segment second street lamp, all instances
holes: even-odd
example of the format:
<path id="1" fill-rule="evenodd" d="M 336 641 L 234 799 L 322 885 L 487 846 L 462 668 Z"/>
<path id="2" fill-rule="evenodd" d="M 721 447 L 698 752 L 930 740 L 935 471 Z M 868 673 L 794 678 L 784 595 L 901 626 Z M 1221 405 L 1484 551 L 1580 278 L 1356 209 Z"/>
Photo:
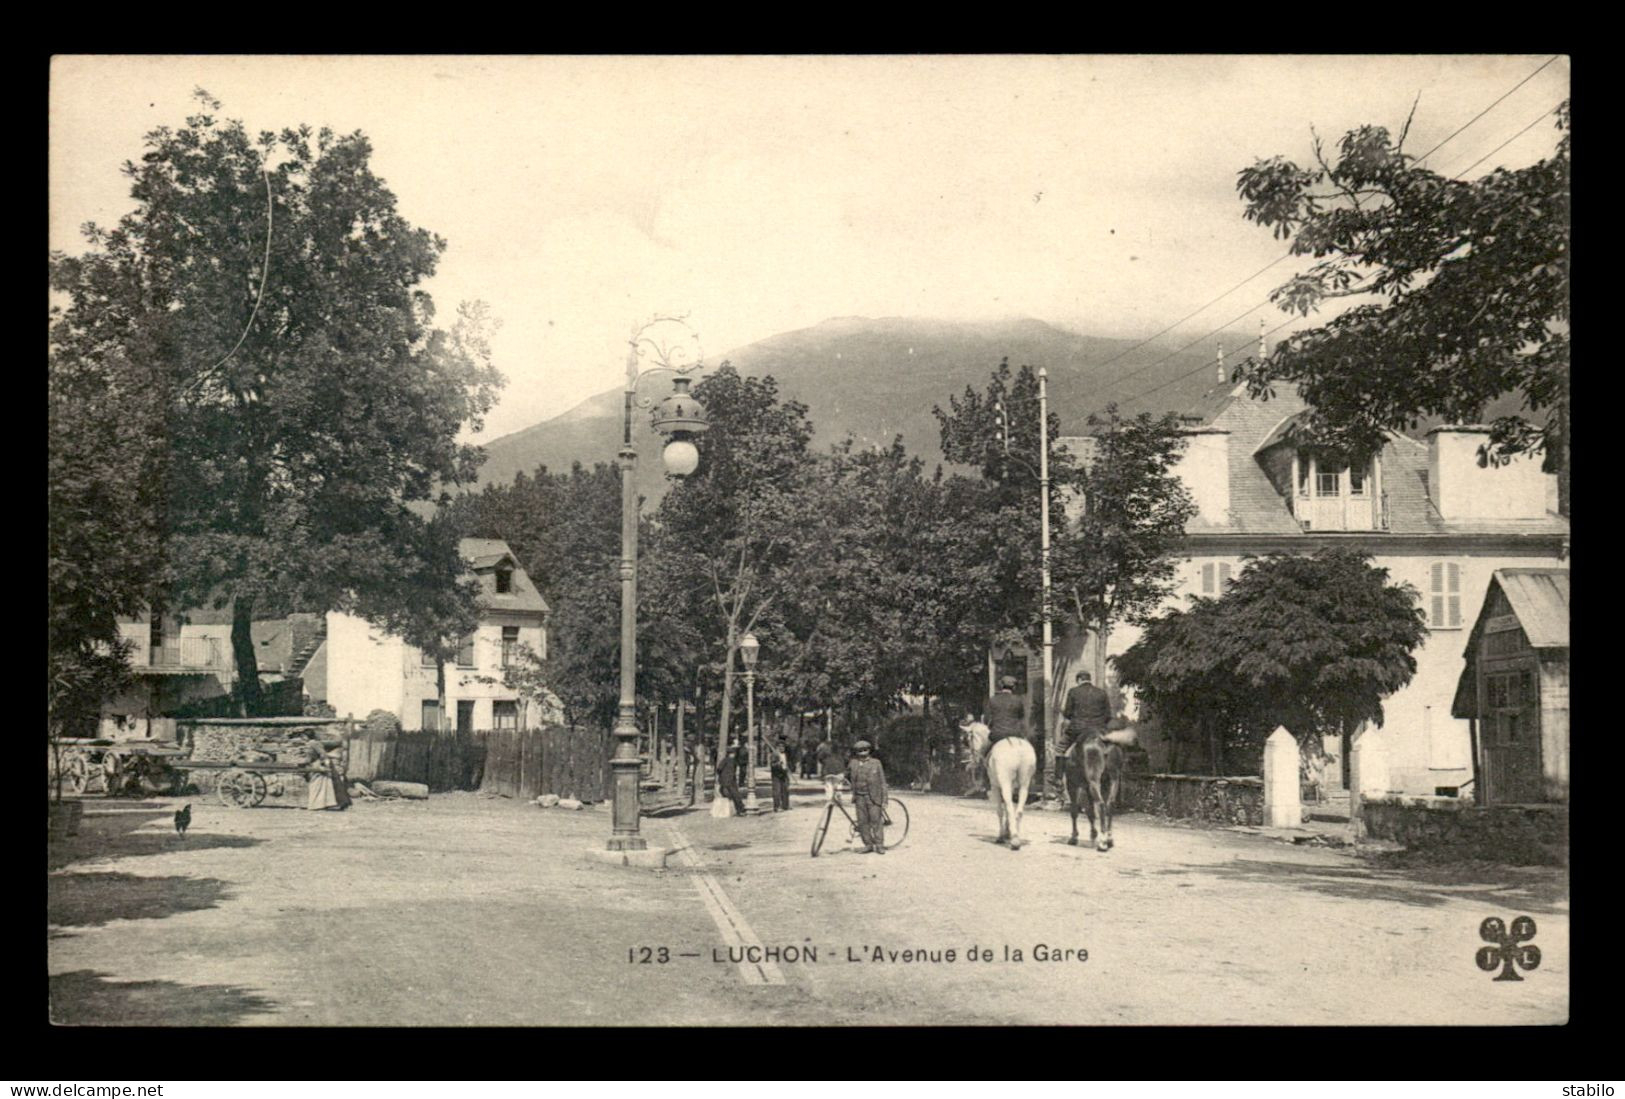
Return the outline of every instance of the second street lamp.
<path id="1" fill-rule="evenodd" d="M 756 743 L 753 701 L 753 685 L 755 668 L 759 654 L 759 642 L 753 633 L 747 632 L 740 644 L 740 650 L 745 668 L 747 695 L 747 760 L 749 788 L 745 800 L 747 812 L 755 812 L 757 808 L 756 789 Z"/>

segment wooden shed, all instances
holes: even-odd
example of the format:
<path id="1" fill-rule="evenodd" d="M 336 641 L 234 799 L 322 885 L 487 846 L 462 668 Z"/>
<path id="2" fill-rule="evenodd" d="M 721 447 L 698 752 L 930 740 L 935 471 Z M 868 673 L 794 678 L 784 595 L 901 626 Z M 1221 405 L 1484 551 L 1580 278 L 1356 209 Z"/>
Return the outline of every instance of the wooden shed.
<path id="1" fill-rule="evenodd" d="M 1477 621 L 1468 637 L 1464 667 L 1452 709 L 1453 716 L 1471 720 L 1475 774 L 1475 800 L 1482 805 L 1567 802 L 1569 779 L 1569 571 L 1561 568 L 1509 568 L 1494 571 Z"/>

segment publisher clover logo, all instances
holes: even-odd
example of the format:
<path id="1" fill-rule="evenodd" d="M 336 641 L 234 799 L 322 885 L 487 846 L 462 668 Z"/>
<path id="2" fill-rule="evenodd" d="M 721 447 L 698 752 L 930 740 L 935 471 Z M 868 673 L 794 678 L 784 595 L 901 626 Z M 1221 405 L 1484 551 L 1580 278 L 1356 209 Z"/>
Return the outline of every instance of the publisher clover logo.
<path id="1" fill-rule="evenodd" d="M 1499 981 L 1522 981 L 1517 969 L 1532 970 L 1540 965 L 1541 953 L 1538 947 L 1529 942 L 1536 934 L 1536 923 L 1530 916 L 1519 916 L 1512 921 L 1510 933 L 1504 921 L 1498 917 L 1485 918 L 1480 927 L 1480 938 L 1493 945 L 1481 947 L 1476 954 L 1476 962 L 1479 968 L 1487 972 L 1495 970 L 1499 965 L 1501 972 L 1493 979 Z"/>

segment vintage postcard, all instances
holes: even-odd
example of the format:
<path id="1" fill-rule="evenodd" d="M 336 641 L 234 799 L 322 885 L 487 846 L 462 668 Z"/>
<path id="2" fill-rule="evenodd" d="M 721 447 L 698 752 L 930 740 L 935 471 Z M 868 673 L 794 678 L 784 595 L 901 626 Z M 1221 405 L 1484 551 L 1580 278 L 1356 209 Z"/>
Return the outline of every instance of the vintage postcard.
<path id="1" fill-rule="evenodd" d="M 50 81 L 48 1017 L 56 1026 L 1559 1025 L 1569 1021 L 1569 58 L 1534 54 L 1451 56 L 56 56 Z"/>

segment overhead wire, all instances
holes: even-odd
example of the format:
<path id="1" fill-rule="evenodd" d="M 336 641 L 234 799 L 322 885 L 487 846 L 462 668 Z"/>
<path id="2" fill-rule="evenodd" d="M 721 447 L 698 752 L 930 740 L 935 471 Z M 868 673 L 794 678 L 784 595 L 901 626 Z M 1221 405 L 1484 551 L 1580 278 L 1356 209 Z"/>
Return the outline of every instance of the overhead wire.
<path id="1" fill-rule="evenodd" d="M 1096 369 L 1104 368 L 1134 352 L 1182 325 L 1294 254 L 1289 250 L 1172 324 L 1097 364 Z M 1561 56 L 1554 54 L 1506 91 L 1417 159 L 1419 164 L 1481 119 L 1502 102 L 1527 83 Z M 1114 383 L 1119 383 L 1154 367 L 1237 322 L 1230 321 L 1169 355 L 1114 379 Z M 1235 319 L 1239 320 L 1270 302 L 1267 298 Z M 1504 143 L 1488 155 L 1493 155 Z"/>
<path id="2" fill-rule="evenodd" d="M 267 226 L 264 255 L 262 261 L 262 276 L 251 313 L 237 341 L 228 353 L 201 373 L 187 388 L 187 393 L 198 386 L 234 356 L 244 343 L 257 316 L 268 280 L 269 264 L 274 226 L 274 203 L 268 170 L 262 161 L 261 167 L 267 201 Z"/>
<path id="3" fill-rule="evenodd" d="M 1242 313 L 1160 358 L 1115 379 L 1115 384 L 1155 368 L 1208 339 L 1223 332 L 1259 309 L 1271 303 L 1271 299 L 1267 297 Z M 1457 180 L 1552 115 L 1557 110 L 1555 106 L 1544 111 L 1532 121 L 1469 165 L 1455 173 L 1452 179 Z M 1554 56 L 1462 126 L 1423 155 L 1418 161 L 1435 152 L 1450 140 L 1459 135 L 1501 101 L 1556 59 Z M 1169 380 L 1120 400 L 1124 404 L 1152 394 L 1208 368 L 1208 364 L 1204 363 Z M 1266 338 L 1291 324 L 1296 318 L 1290 317 L 1264 334 Z M 1107 360 L 1101 366 L 1108 365 L 1112 360 Z"/>

